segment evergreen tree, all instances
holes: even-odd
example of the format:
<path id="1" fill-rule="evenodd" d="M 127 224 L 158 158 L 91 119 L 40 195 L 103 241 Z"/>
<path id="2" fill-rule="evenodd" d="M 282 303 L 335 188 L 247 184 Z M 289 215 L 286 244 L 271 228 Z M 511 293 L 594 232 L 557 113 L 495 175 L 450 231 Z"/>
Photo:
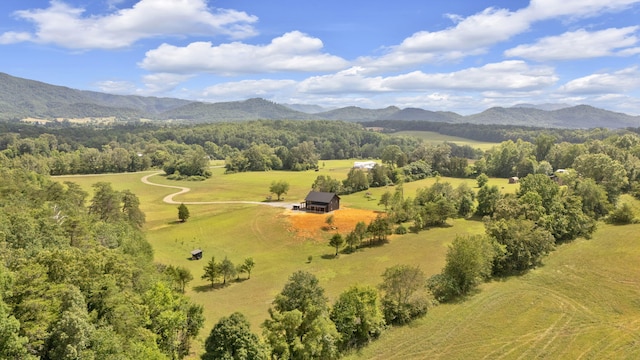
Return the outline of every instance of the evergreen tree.
<path id="1" fill-rule="evenodd" d="M 189 210 L 185 204 L 183 203 L 182 202 L 178 208 L 178 218 L 181 222 L 185 222 L 189 219 L 190 215 Z"/>

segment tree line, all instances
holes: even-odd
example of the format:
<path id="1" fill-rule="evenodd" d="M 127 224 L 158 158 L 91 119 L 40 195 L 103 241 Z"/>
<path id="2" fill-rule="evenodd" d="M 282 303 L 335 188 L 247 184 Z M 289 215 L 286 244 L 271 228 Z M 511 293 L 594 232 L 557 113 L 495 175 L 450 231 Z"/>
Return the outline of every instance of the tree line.
<path id="1" fill-rule="evenodd" d="M 205 342 L 205 353 L 200 357 L 205 360 L 223 359 L 338 359 L 344 353 L 364 346 L 378 338 L 388 326 L 405 324 L 426 313 L 428 300 L 425 293 L 425 275 L 419 268 L 406 265 L 398 265 L 386 269 L 382 276 L 382 281 L 377 288 L 369 286 L 353 286 L 341 293 L 331 307 L 318 279 L 310 272 L 298 271 L 291 275 L 282 290 L 275 298 L 269 311 L 269 318 L 262 323 L 262 338 L 251 331 L 250 324 L 243 314 L 238 312 L 222 318 L 215 324 Z"/>

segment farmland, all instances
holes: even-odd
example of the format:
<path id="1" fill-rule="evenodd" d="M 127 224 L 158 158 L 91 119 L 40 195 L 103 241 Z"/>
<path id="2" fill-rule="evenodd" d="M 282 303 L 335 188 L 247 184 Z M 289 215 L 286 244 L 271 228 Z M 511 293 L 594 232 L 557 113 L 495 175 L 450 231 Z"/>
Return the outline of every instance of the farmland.
<path id="1" fill-rule="evenodd" d="M 322 230 L 326 215 L 302 214 L 286 209 L 247 204 L 222 204 L 190 205 L 191 218 L 185 223 L 178 223 L 176 206 L 163 203 L 162 199 L 175 190 L 143 184 L 139 179 L 150 172 L 131 174 L 57 178 L 79 182 L 87 191 L 94 182 L 110 181 L 116 189 L 129 189 L 136 193 L 147 216 L 146 231 L 148 240 L 153 246 L 156 262 L 189 268 L 195 279 L 187 286 L 187 295 L 205 307 L 206 324 L 200 336 L 203 341 L 217 319 L 238 310 L 248 317 L 254 331 L 260 333 L 260 323 L 267 317 L 270 304 L 291 273 L 298 270 L 309 271 L 318 277 L 331 301 L 352 284 L 377 285 L 385 268 L 397 264 L 417 265 L 429 276 L 441 271 L 448 244 L 458 235 L 484 233 L 483 223 L 477 219 L 448 221 L 449 226 L 390 238 L 389 243 L 333 258 L 327 239 L 335 232 L 348 232 L 355 216 L 365 221 L 383 210 L 377 200 L 384 191 L 394 191 L 393 187 L 370 189 L 370 197 L 360 193 L 343 196 L 341 203 L 344 209 L 335 212 L 337 230 Z M 517 358 L 522 357 L 609 358 L 636 353 L 640 320 L 640 270 L 636 260 L 640 254 L 637 237 L 638 225 L 616 227 L 602 224 L 593 239 L 577 241 L 561 246 L 546 259 L 545 265 L 522 276 L 484 284 L 478 293 L 463 302 L 432 307 L 425 317 L 408 326 L 390 329 L 377 341 L 350 358 Z M 150 176 L 150 182 L 189 187 L 191 191 L 174 199 L 180 201 L 223 201 L 236 200 L 265 201 L 271 181 L 285 179 L 292 185 L 284 200 L 293 203 L 303 200 L 315 178 L 322 174 L 343 180 L 351 165 L 351 161 L 321 161 L 319 171 L 224 174 L 222 168 L 213 168 L 213 178 L 203 182 L 179 182 L 166 180 L 160 175 Z M 213 255 L 218 261 L 227 257 L 236 264 L 251 256 L 257 264 L 250 279 L 233 282 L 228 287 L 212 289 L 206 281 L 200 279 L 205 262 L 189 260 L 189 252 L 197 247 L 203 249 L 205 261 Z M 464 181 L 475 187 L 474 179 L 430 179 L 404 184 L 405 196 L 413 196 L 418 188 L 429 186 L 436 181 L 449 181 L 455 186 Z M 501 186 L 501 192 L 514 192 L 517 186 L 508 184 L 505 179 L 491 179 L 489 184 Z"/>

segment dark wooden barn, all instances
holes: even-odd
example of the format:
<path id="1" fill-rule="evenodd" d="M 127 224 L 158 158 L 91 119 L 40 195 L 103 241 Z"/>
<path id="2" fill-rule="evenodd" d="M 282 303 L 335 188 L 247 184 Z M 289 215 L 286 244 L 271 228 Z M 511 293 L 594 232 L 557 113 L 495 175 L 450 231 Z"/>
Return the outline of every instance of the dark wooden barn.
<path id="1" fill-rule="evenodd" d="M 306 197 L 302 207 L 308 211 L 325 213 L 340 209 L 339 208 L 340 204 L 340 198 L 337 194 L 333 193 L 325 192 L 318 192 L 312 191 Z"/>

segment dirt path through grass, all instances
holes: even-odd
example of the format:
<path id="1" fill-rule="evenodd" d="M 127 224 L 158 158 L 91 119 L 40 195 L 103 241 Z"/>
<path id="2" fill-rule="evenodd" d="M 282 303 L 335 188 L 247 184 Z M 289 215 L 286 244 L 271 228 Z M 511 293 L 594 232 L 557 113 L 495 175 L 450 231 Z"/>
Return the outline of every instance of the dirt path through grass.
<path id="1" fill-rule="evenodd" d="M 291 209 L 293 205 L 300 205 L 296 203 L 278 202 L 268 202 L 246 201 L 213 201 L 205 202 L 183 201 L 178 201 L 174 200 L 174 197 L 188 192 L 192 189 L 186 187 L 171 185 L 159 184 L 149 181 L 150 177 L 161 174 L 163 172 L 156 172 L 142 177 L 141 180 L 144 184 L 161 187 L 177 189 L 180 191 L 168 195 L 163 198 L 163 202 L 170 204 L 200 205 L 217 204 L 246 204 L 265 205 L 275 207 L 287 208 Z"/>

